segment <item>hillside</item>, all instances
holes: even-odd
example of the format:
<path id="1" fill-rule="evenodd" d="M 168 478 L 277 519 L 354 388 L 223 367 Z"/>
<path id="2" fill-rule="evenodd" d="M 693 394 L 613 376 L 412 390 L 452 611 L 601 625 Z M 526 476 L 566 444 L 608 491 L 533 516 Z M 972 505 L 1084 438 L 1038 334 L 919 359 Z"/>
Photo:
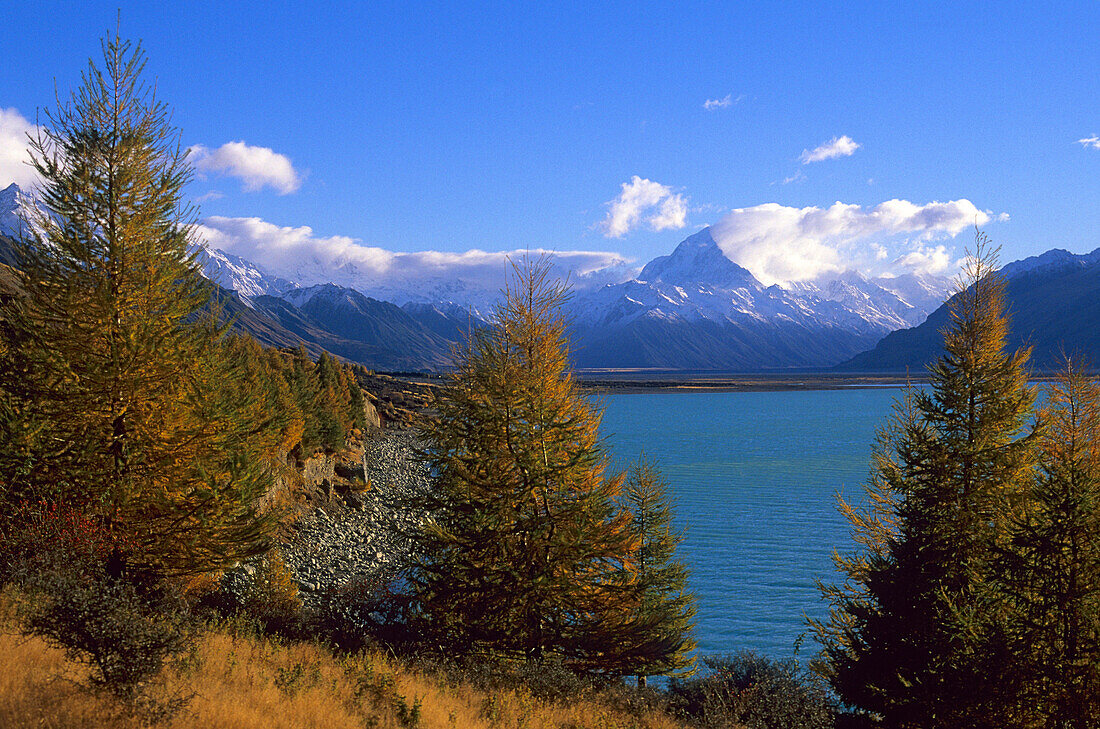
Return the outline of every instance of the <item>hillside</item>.
<path id="1" fill-rule="evenodd" d="M 187 708 L 161 725 L 172 729 L 333 729 L 370 727 L 400 729 L 407 727 L 486 729 L 505 726 L 540 728 L 609 729 L 613 728 L 668 729 L 686 726 L 656 709 L 637 708 L 631 711 L 614 692 L 580 696 L 540 697 L 524 686 L 478 686 L 474 677 L 460 678 L 403 662 L 378 650 L 341 656 L 313 643 L 288 643 L 219 629 L 201 637 L 192 660 L 178 662 L 163 672 L 164 693 L 192 696 Z M 87 676 L 87 668 L 66 659 L 62 650 L 49 646 L 40 638 L 17 635 L 8 624 L 0 640 L 0 725 L 7 727 L 49 726 L 94 729 L 125 729 L 146 726 L 136 717 L 123 715 L 107 697 L 90 693 L 76 682 Z"/>
<path id="2" fill-rule="evenodd" d="M 1006 296 L 1011 317 L 1008 343 L 1011 348 L 1033 346 L 1032 365 L 1038 369 L 1057 369 L 1063 361 L 1063 353 L 1095 363 L 1100 362 L 1100 248 L 1089 254 L 1077 255 L 1059 249 L 1009 264 L 1001 270 L 1006 279 Z M 896 331 L 886 336 L 873 349 L 855 356 L 835 369 L 852 372 L 883 372 L 920 371 L 942 353 L 942 330 L 949 320 L 949 301 L 931 314 L 925 322 L 914 328 Z"/>

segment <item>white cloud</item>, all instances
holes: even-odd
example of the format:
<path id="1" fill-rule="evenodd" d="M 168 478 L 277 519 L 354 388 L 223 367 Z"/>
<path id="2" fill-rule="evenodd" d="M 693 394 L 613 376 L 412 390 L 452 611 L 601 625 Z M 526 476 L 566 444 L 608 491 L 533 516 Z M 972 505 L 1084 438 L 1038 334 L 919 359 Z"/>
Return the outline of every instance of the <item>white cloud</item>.
<path id="1" fill-rule="evenodd" d="M 893 262 L 894 267 L 909 271 L 942 274 L 953 268 L 958 262 L 944 244 L 937 245 L 918 245 L 908 252 L 896 257 Z"/>
<path id="2" fill-rule="evenodd" d="M 1090 137 L 1077 140 L 1077 143 L 1082 144 L 1085 148 L 1091 147 L 1095 149 L 1100 149 L 1100 136 L 1094 135 Z"/>
<path id="3" fill-rule="evenodd" d="M 674 192 L 668 186 L 634 175 L 629 183 L 622 183 L 620 196 L 604 204 L 609 208 L 606 217 L 599 225 L 604 231 L 605 237 L 618 238 L 643 225 L 647 225 L 654 231 L 685 228 L 687 224 L 688 203 L 684 196 Z"/>
<path id="4" fill-rule="evenodd" d="M 492 303 L 504 282 L 509 260 L 517 260 L 526 255 L 551 254 L 555 275 L 568 278 L 584 287 L 625 280 L 635 272 L 619 253 L 599 251 L 568 251 L 552 252 L 540 249 L 490 252 L 475 249 L 462 252 L 425 251 L 397 252 L 366 245 L 356 239 L 345 236 L 318 237 L 309 226 L 282 227 L 255 217 L 237 218 L 213 216 L 204 219 L 196 227 L 196 237 L 210 246 L 246 258 L 269 272 L 305 286 L 331 282 L 354 288 L 366 294 L 402 303 L 410 298 L 408 291 L 417 291 L 429 299 L 451 297 Z"/>
<path id="5" fill-rule="evenodd" d="M 855 268 L 865 273 L 886 274 L 908 271 L 942 273 L 952 265 L 950 253 L 944 245 L 933 245 L 934 241 L 954 237 L 967 228 L 988 223 L 994 218 L 989 211 L 982 211 L 966 199 L 917 205 L 909 201 L 893 199 L 870 208 L 838 202 L 827 208 L 813 207 L 797 208 L 771 203 L 734 210 L 712 226 L 713 237 L 729 258 L 753 272 L 763 283 L 770 284 L 813 279 L 823 274 Z"/>
<path id="6" fill-rule="evenodd" d="M 37 173 L 29 164 L 28 143 L 28 134 L 36 134 L 38 127 L 26 119 L 14 108 L 0 108 L 0 190 L 13 182 L 25 189 L 30 189 L 38 185 L 39 179 Z"/>
<path id="7" fill-rule="evenodd" d="M 726 96 L 720 99 L 708 99 L 704 102 L 703 107 L 706 110 L 710 111 L 715 109 L 726 108 L 733 104 L 732 95 L 728 93 Z"/>
<path id="8" fill-rule="evenodd" d="M 840 137 L 836 137 L 812 150 L 803 150 L 800 158 L 803 164 L 807 164 L 845 156 L 850 156 L 861 146 L 846 135 Z"/>
<path id="9" fill-rule="evenodd" d="M 199 174 L 208 173 L 221 174 L 243 179 L 245 191 L 257 191 L 265 187 L 271 187 L 282 195 L 296 191 L 301 186 L 301 176 L 294 168 L 289 158 L 266 147 L 251 146 L 242 141 L 227 143 L 216 149 L 212 150 L 202 145 L 194 145 L 188 149 L 188 159 Z"/>

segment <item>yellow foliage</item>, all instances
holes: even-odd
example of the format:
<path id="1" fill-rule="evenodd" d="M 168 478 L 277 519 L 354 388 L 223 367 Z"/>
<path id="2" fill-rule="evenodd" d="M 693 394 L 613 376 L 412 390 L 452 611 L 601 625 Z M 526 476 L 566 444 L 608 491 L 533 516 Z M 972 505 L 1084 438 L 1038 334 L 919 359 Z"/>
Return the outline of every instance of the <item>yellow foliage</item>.
<path id="1" fill-rule="evenodd" d="M 258 603 L 257 607 L 263 607 L 268 610 L 284 610 L 295 613 L 301 608 L 298 587 L 281 554 L 276 550 L 272 550 L 257 563 L 255 572 L 252 577 L 252 588 L 249 600 Z"/>

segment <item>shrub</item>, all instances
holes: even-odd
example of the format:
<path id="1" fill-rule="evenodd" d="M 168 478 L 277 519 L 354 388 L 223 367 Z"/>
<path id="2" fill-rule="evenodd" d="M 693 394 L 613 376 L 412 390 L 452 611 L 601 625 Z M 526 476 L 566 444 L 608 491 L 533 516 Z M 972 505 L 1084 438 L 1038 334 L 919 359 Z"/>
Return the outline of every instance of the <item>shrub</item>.
<path id="1" fill-rule="evenodd" d="M 147 574 L 109 574 L 111 564 L 80 557 L 61 548 L 29 558 L 16 577 L 23 594 L 16 609 L 25 630 L 63 648 L 70 659 L 90 666 L 90 688 L 113 695 L 129 710 L 148 720 L 168 718 L 186 703 L 186 697 L 157 695 L 155 680 L 167 661 L 190 651 L 193 643 L 193 626 L 179 599 L 167 584 Z"/>
<path id="2" fill-rule="evenodd" d="M 134 551 L 136 547 L 132 541 L 106 527 L 103 519 L 65 504 L 54 501 L 41 500 L 22 504 L 8 517 L 7 531 L 0 532 L 0 582 L 6 582 L 26 567 L 32 561 L 43 556 L 48 563 L 51 558 L 47 555 L 62 553 L 70 560 L 81 562 L 97 562 L 102 564 Z"/>
<path id="3" fill-rule="evenodd" d="M 419 638 L 409 620 L 410 598 L 403 580 L 400 576 L 385 573 L 369 578 L 354 579 L 328 594 L 314 617 L 313 633 L 344 650 L 358 650 L 370 642 L 376 642 L 399 648 L 415 644 Z"/>
<path id="4" fill-rule="evenodd" d="M 732 655 L 707 657 L 702 660 L 707 672 L 703 675 L 686 679 L 672 679 L 669 689 L 673 708 L 702 728 L 743 726 L 747 729 L 825 729 L 834 726 L 834 705 L 828 694 L 816 679 L 793 661 L 776 662 L 751 652 L 740 652 Z"/>
<path id="5" fill-rule="evenodd" d="M 210 613 L 248 623 L 257 633 L 294 638 L 305 637 L 304 618 L 297 585 L 281 554 L 275 549 L 266 554 L 228 572 L 210 589 L 203 589 L 204 585 L 192 583 L 191 590 L 194 596 L 196 611 Z"/>

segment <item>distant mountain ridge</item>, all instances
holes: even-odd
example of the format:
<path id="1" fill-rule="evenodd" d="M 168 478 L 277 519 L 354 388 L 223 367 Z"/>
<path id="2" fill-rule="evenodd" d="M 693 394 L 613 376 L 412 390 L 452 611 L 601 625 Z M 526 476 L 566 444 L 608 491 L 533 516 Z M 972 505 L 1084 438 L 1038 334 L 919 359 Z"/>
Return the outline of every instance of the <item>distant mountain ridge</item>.
<path id="1" fill-rule="evenodd" d="M 867 349 L 888 332 L 922 318 L 942 300 L 946 279 L 911 276 L 894 279 L 868 279 L 853 270 L 785 288 L 778 285 L 764 286 L 750 271 L 730 260 L 721 250 L 708 227 L 682 241 L 671 254 L 654 259 L 633 279 L 579 296 L 572 308 L 578 365 L 589 367 L 654 367 L 680 369 L 724 369 L 743 370 L 829 366 Z"/>
<path id="2" fill-rule="evenodd" d="M 568 306 L 575 365 L 593 367 L 750 370 L 832 366 L 874 346 L 885 334 L 920 321 L 945 298 L 946 279 L 914 275 L 871 279 L 851 270 L 786 286 L 762 284 L 751 272 L 726 257 L 707 227 L 683 240 L 670 254 L 650 260 L 633 278 L 593 289 L 582 287 Z M 486 312 L 499 293 L 481 289 L 467 281 L 436 281 L 427 289 L 406 290 L 400 280 L 380 283 L 380 292 L 363 292 L 333 283 L 303 287 L 304 281 L 278 277 L 261 265 L 210 247 L 196 253 L 204 274 L 222 288 L 236 292 L 241 309 L 251 309 L 250 325 L 265 337 L 283 342 L 293 338 L 379 369 L 438 369 L 448 366 L 451 348 L 472 328 L 483 325 Z M 14 185 L 5 190 L 10 210 L 28 201 Z M 317 261 L 303 261 L 309 279 L 318 277 Z"/>
<path id="3" fill-rule="evenodd" d="M 269 295 L 277 296 L 297 289 L 298 285 L 290 281 L 265 273 L 256 265 L 244 259 L 220 250 L 197 246 L 196 251 L 197 260 L 205 276 L 224 288 L 236 291 L 247 301 L 256 296 Z"/>
<path id="4" fill-rule="evenodd" d="M 23 192 L 14 182 L 12 184 L 0 191 L 0 234 L 7 236 L 14 239 L 20 237 L 24 228 L 23 222 L 18 213 L 23 206 Z"/>
<path id="5" fill-rule="evenodd" d="M 1064 354 L 1087 361 L 1093 366 L 1100 365 L 1100 248 L 1086 254 L 1076 254 L 1057 249 L 1005 265 L 1001 270 L 1006 279 L 1006 302 L 1011 315 L 1008 342 L 1010 348 L 1033 346 L 1032 364 L 1037 368 L 1047 370 L 1060 368 Z M 889 334 L 872 349 L 856 356 L 838 366 L 841 371 L 920 371 L 942 354 L 942 330 L 949 321 L 949 300 L 918 326 Z"/>

